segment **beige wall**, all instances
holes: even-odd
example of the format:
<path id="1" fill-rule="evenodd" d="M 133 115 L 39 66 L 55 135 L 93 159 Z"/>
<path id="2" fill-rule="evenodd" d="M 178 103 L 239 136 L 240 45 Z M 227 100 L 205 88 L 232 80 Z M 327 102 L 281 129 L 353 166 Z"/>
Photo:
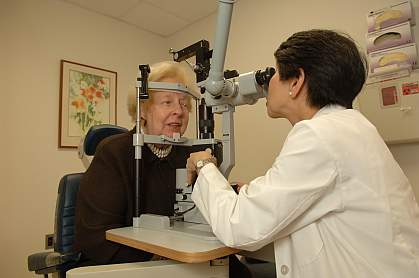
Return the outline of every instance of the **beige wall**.
<path id="1" fill-rule="evenodd" d="M 43 249 L 44 234 L 52 232 L 57 183 L 62 174 L 83 170 L 74 150 L 57 149 L 59 82 L 59 60 L 65 59 L 118 71 L 118 123 L 127 127 L 131 126 L 125 107 L 126 93 L 134 84 L 138 64 L 167 59 L 167 48 L 172 47 L 178 49 L 205 38 L 212 42 L 215 28 L 215 16 L 210 16 L 167 39 L 160 38 L 129 26 L 56 0 L 3 0 L 0 12 L 0 93 L 2 106 L 0 110 L 1 146 L 0 175 L 2 190 L 0 197 L 1 220 L 0 245 L 3 251 L 0 260 L 1 277 L 34 277 L 26 269 L 26 255 Z M 389 0 L 351 1 L 318 0 L 315 7 L 302 0 L 265 0 L 261 1 L 239 0 L 235 7 L 225 68 L 246 72 L 274 65 L 273 52 L 279 43 L 295 31 L 311 28 L 332 28 L 347 32 L 363 45 L 366 27 L 365 16 L 368 11 L 393 2 Z M 236 157 L 237 163 L 230 178 L 246 181 L 263 174 L 278 153 L 291 126 L 284 120 L 271 120 L 266 117 L 264 100 L 255 105 L 238 107 L 236 114 Z M 419 143 L 392 147 L 392 151 L 419 193 Z M 419 6 L 418 0 L 414 0 L 415 7 Z"/>
<path id="2" fill-rule="evenodd" d="M 26 258 L 29 253 L 44 249 L 44 234 L 53 232 L 53 223 L 57 185 L 60 177 L 66 173 L 82 171 L 83 167 L 74 150 L 57 149 L 60 59 L 64 59 L 116 71 L 118 75 L 118 123 L 127 127 L 131 126 L 126 107 L 127 90 L 135 84 L 137 65 L 141 63 L 149 63 L 168 58 L 166 40 L 119 22 L 78 8 L 61 1 L 53 0 L 7 0 L 2 2 L 0 10 L 0 29 L 1 77 L 6 77 L 1 83 L 1 155 L 1 184 L 2 190 L 0 195 L 1 219 L 0 244 L 2 251 L 0 257 L 1 277 L 34 277 L 27 271 Z"/>
<path id="3" fill-rule="evenodd" d="M 305 0 L 284 1 L 268 0 L 261 1 L 239 0 L 234 9 L 226 61 L 225 69 L 236 69 L 242 73 L 274 65 L 273 53 L 280 43 L 293 33 L 302 30 L 316 28 L 327 28 L 345 32 L 351 35 L 363 48 L 367 29 L 366 16 L 370 10 L 378 9 L 395 2 L 391 0 L 372 0 L 368 1 L 360 0 L 349 1 L 319 0 L 309 6 Z M 238 107 L 235 114 L 236 142 L 236 165 L 231 174 L 231 180 L 239 180 L 246 181 L 263 174 L 268 169 L 279 152 L 286 136 L 292 126 L 285 120 L 276 120 L 268 119 L 266 115 L 265 101 L 261 100 L 256 105 Z M 391 150 L 413 185 L 418 201 L 419 197 L 419 143 L 390 146 Z M 214 15 L 203 20 L 170 38 L 171 47 L 182 47 L 185 43 L 190 43 L 207 37 L 213 44 L 216 16 Z M 412 0 L 416 15 L 419 9 L 419 1 Z M 419 39 L 419 31 L 415 26 L 415 36 Z"/>

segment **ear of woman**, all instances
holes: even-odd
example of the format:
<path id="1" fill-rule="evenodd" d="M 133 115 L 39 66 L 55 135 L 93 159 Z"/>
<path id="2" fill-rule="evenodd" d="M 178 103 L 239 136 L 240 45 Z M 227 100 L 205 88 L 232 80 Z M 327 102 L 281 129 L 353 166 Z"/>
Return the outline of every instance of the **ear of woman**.
<path id="1" fill-rule="evenodd" d="M 305 80 L 305 74 L 303 69 L 301 68 L 299 69 L 300 73 L 299 76 L 292 78 L 294 79 L 290 82 L 289 95 L 293 98 L 299 97 L 298 96 L 302 90 Z"/>

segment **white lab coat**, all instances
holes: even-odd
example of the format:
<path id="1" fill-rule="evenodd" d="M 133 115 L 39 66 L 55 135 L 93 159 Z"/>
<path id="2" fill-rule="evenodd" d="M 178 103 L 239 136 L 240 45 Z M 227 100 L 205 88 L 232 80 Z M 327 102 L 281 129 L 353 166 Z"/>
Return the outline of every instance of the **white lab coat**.
<path id="1" fill-rule="evenodd" d="M 192 198 L 212 228 L 216 236 L 226 245 L 252 251 L 274 242 L 277 277 L 307 277 L 322 278 L 326 277 L 353 278 L 419 278 L 419 209 L 409 182 L 373 125 L 356 110 L 335 106 L 329 106 L 322 109 L 311 119 L 298 122 L 291 130 L 280 153 L 266 174 L 253 180 L 236 195 L 227 181 L 213 164 L 207 164 L 201 169 L 194 188 Z M 247 162 L 250 168 L 252 162 Z"/>

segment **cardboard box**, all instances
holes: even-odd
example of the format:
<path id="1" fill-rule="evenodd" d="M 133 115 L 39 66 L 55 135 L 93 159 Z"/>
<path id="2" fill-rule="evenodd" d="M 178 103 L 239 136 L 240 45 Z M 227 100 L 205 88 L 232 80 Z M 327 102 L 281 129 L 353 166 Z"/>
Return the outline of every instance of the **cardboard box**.
<path id="1" fill-rule="evenodd" d="M 372 73 L 377 73 L 386 71 L 387 68 L 393 68 L 395 67 L 406 68 L 406 66 L 410 66 L 413 68 L 415 68 L 417 57 L 416 43 L 411 43 L 407 44 L 370 53 L 368 56 L 369 57 L 370 71 Z"/>
<path id="2" fill-rule="evenodd" d="M 385 49 L 401 45 L 407 44 L 413 42 L 412 34 L 410 24 L 408 21 L 403 23 L 386 28 L 382 29 L 382 30 L 370 33 L 367 34 L 367 53 Z"/>
<path id="3" fill-rule="evenodd" d="M 403 2 L 389 6 L 379 10 L 371 11 L 367 17 L 368 32 L 372 32 L 380 30 L 387 27 L 411 20 L 413 20 L 412 15 L 412 7 L 410 1 L 403 1 Z M 412 26 L 414 23 L 412 21 Z"/>

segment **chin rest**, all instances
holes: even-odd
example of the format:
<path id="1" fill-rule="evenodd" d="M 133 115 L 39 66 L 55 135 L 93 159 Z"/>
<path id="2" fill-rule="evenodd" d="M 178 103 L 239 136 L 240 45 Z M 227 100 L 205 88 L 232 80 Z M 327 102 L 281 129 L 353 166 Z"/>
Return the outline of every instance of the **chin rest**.
<path id="1" fill-rule="evenodd" d="M 82 161 L 87 170 L 89 166 L 91 161 L 87 156 L 93 156 L 95 153 L 97 147 L 102 140 L 107 137 L 118 134 L 128 132 L 128 129 L 119 126 L 107 124 L 103 124 L 97 125 L 91 127 L 85 136 L 82 138 L 78 147 L 78 156 Z"/>

